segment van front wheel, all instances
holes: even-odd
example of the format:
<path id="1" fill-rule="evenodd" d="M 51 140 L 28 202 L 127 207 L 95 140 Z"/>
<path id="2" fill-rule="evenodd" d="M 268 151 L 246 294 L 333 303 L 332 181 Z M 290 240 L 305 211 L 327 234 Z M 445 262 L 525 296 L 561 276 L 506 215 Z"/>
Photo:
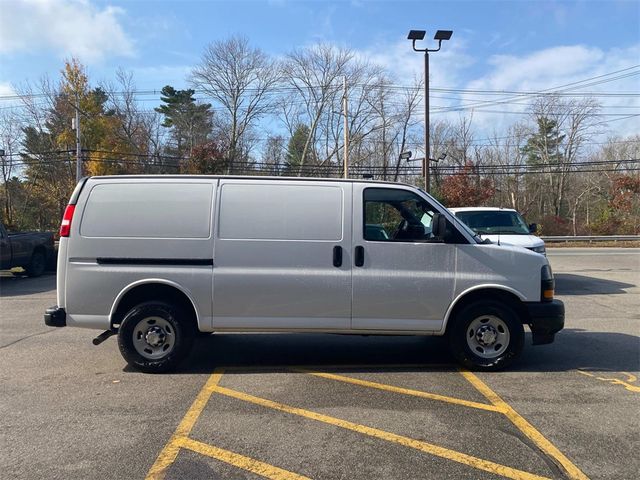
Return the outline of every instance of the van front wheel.
<path id="1" fill-rule="evenodd" d="M 193 343 L 194 329 L 192 324 L 182 310 L 172 305 L 161 302 L 147 302 L 138 305 L 131 309 L 125 316 L 118 330 L 118 344 L 122 355 L 129 365 L 143 372 L 152 373 L 164 372 L 173 369 L 188 355 Z"/>
<path id="2" fill-rule="evenodd" d="M 492 371 L 499 370 L 508 366 L 519 356 L 523 349 L 524 343 L 524 329 L 515 312 L 508 304 L 496 301 L 482 301 L 472 303 L 461 310 L 453 320 L 449 333 L 449 341 L 452 353 L 458 361 L 468 368 L 476 370 Z"/>

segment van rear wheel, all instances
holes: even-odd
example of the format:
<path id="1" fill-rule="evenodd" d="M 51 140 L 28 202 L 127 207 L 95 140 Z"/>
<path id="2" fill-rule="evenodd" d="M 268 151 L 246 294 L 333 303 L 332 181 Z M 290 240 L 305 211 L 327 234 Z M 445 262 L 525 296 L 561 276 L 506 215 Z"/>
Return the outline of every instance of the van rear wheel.
<path id="1" fill-rule="evenodd" d="M 452 353 L 457 360 L 466 367 L 474 370 L 493 371 L 503 369 L 513 362 L 522 352 L 524 344 L 524 330 L 523 326 L 514 310 L 507 303 L 496 301 L 481 301 L 472 303 L 462 309 L 453 320 L 449 333 L 449 341 Z"/>
<path id="2" fill-rule="evenodd" d="M 193 324 L 181 309 L 173 305 L 162 302 L 145 302 L 134 307 L 126 314 L 118 330 L 118 345 L 122 355 L 129 365 L 141 371 L 149 373 L 156 373 L 168 371 L 176 367 L 188 354 L 191 349 L 195 332 Z"/>

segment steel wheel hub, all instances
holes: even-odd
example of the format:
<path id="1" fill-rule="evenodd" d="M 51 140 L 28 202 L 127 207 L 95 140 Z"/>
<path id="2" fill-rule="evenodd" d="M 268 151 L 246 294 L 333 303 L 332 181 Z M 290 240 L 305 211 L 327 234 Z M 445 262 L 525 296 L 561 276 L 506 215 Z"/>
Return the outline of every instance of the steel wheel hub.
<path id="1" fill-rule="evenodd" d="M 145 339 L 147 343 L 152 347 L 156 347 L 160 346 L 164 343 L 166 339 L 166 335 L 163 329 L 157 326 L 153 326 L 148 329 L 145 335 Z"/>
<path id="2" fill-rule="evenodd" d="M 494 315 L 483 315 L 477 317 L 471 321 L 467 329 L 466 339 L 469 349 L 476 355 L 482 358 L 489 359 L 497 358 L 505 352 L 509 345 L 510 339 L 510 333 L 507 324 L 500 318 Z"/>
<path id="3" fill-rule="evenodd" d="M 148 360 L 156 360 L 162 358 L 171 353 L 175 346 L 176 338 L 175 330 L 170 322 L 161 317 L 151 316 L 142 319 L 138 322 L 133 331 L 133 344 L 137 352 L 143 357 Z"/>
<path id="4" fill-rule="evenodd" d="M 489 346 L 493 345 L 496 341 L 498 337 L 498 332 L 493 326 L 489 325 L 482 325 L 476 332 L 476 338 L 479 343 L 484 346 Z"/>

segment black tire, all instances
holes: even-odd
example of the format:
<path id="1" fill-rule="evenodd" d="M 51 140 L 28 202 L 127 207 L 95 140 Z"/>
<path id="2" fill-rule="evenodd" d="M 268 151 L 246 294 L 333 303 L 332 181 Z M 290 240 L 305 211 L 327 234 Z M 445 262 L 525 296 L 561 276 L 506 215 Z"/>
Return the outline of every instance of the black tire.
<path id="1" fill-rule="evenodd" d="M 450 348 L 455 358 L 463 365 L 469 369 L 483 371 L 495 371 L 503 369 L 512 363 L 522 352 L 524 345 L 524 328 L 513 308 L 508 303 L 488 300 L 471 303 L 458 312 L 448 332 Z"/>
<path id="2" fill-rule="evenodd" d="M 43 251 L 37 250 L 32 255 L 29 265 L 25 268 L 26 274 L 30 277 L 36 277 L 41 276 L 44 272 L 46 268 L 46 257 Z"/>
<path id="3" fill-rule="evenodd" d="M 138 370 L 148 373 L 156 373 L 165 372 L 173 369 L 183 360 L 187 357 L 192 347 L 195 333 L 194 320 L 190 318 L 178 307 L 162 302 L 153 301 L 140 304 L 131 309 L 125 316 L 118 330 L 118 345 L 122 355 L 129 365 Z"/>

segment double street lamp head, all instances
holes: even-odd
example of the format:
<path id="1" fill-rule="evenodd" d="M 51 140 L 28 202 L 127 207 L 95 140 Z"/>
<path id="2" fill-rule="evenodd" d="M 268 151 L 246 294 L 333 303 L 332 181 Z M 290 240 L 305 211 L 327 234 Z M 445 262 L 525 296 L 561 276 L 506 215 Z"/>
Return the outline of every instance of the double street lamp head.
<path id="1" fill-rule="evenodd" d="M 424 39 L 426 35 L 426 30 L 410 30 L 407 39 L 412 40 L 414 50 L 424 52 L 434 52 L 439 50 L 443 40 L 448 40 L 451 38 L 453 31 L 451 30 L 437 30 L 434 36 L 434 40 L 438 41 L 438 49 L 415 49 L 415 42 L 419 41 Z"/>

